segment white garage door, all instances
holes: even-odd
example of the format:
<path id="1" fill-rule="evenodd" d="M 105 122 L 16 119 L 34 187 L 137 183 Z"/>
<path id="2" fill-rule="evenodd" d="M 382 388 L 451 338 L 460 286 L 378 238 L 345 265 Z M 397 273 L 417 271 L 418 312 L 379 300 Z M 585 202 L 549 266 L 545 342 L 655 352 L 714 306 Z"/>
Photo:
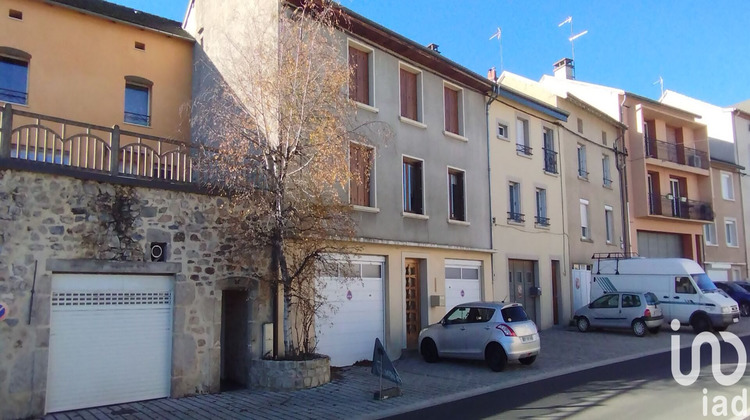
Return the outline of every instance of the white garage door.
<path id="1" fill-rule="evenodd" d="M 706 273 L 710 278 L 713 281 L 719 281 L 728 282 L 728 273 L 730 273 L 726 270 L 712 270 L 710 269 L 706 271 Z"/>
<path id="2" fill-rule="evenodd" d="M 482 261 L 456 260 L 446 260 L 445 264 L 446 298 L 446 312 L 453 308 L 453 307 L 462 303 L 481 301 L 480 272 Z"/>
<path id="3" fill-rule="evenodd" d="M 62 274 L 53 276 L 52 286 L 48 375 L 47 384 L 46 411 L 51 412 L 165 397 L 170 396 L 171 376 L 172 305 L 172 281 L 170 276 Z"/>
<path id="4" fill-rule="evenodd" d="M 317 353 L 329 355 L 333 366 L 347 366 L 361 360 L 371 360 L 375 339 L 379 338 L 384 343 L 384 300 L 383 295 L 384 257 L 362 257 L 352 258 L 352 270 L 339 269 L 339 275 L 361 276 L 361 279 L 346 279 L 336 276 L 319 278 L 318 284 L 321 289 L 321 294 L 328 299 L 321 316 L 316 317 Z"/>

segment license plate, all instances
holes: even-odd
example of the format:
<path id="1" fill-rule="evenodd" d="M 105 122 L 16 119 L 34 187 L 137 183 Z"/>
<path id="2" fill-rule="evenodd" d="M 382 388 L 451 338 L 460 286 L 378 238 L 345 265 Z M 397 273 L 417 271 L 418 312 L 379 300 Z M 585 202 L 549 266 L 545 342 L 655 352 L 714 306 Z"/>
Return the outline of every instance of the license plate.
<path id="1" fill-rule="evenodd" d="M 738 323 L 739 321 L 739 319 L 737 318 L 733 318 L 733 323 Z"/>
<path id="2" fill-rule="evenodd" d="M 535 334 L 531 334 L 533 335 L 522 336 L 521 339 L 522 343 L 530 342 L 535 341 L 536 337 L 535 338 Z"/>

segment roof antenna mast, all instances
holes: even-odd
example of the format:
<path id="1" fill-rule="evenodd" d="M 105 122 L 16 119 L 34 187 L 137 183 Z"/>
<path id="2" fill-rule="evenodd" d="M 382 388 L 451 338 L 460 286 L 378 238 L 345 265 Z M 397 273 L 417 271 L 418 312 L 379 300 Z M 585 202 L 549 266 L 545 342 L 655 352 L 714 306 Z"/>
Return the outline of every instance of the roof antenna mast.
<path id="1" fill-rule="evenodd" d="M 585 30 L 579 33 L 574 35 L 573 26 L 573 21 L 572 16 L 568 16 L 565 20 L 558 24 L 558 27 L 561 27 L 566 24 L 570 24 L 570 35 L 568 39 L 571 44 L 571 58 L 575 64 L 574 41 L 584 35 L 588 33 L 588 30 Z"/>
<path id="2" fill-rule="evenodd" d="M 658 80 L 651 84 L 654 85 L 659 84 L 660 86 L 660 93 L 662 98 L 664 94 L 664 82 L 662 76 L 660 75 L 658 79 Z"/>
<path id="3" fill-rule="evenodd" d="M 503 70 L 503 53 L 501 35 L 501 29 L 502 28 L 498 27 L 496 32 L 488 39 L 491 40 L 494 38 L 497 38 L 499 43 L 500 53 L 500 71 L 502 74 Z"/>

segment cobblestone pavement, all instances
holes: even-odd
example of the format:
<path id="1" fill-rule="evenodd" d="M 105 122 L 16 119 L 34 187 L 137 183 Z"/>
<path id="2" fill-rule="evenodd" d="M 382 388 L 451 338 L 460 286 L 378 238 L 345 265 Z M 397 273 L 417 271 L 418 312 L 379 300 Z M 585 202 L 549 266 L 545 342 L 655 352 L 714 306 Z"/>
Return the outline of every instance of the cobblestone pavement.
<path id="1" fill-rule="evenodd" d="M 403 380 L 402 396 L 381 401 L 373 401 L 373 393 L 378 387 L 378 379 L 371 375 L 368 367 L 349 367 L 340 369 L 336 378 L 330 383 L 313 389 L 291 392 L 276 392 L 253 390 L 243 390 L 175 399 L 162 399 L 47 415 L 45 419 L 236 419 L 244 418 L 261 419 L 292 419 L 378 418 L 470 396 L 591 367 L 668 350 L 672 333 L 666 326 L 659 334 L 638 338 L 627 332 L 593 332 L 582 334 L 571 328 L 556 327 L 541 332 L 542 352 L 533 365 L 527 367 L 513 362 L 501 373 L 492 372 L 482 362 L 446 360 L 436 364 L 428 364 L 415 354 L 407 354 L 394 363 Z M 727 330 L 740 335 L 750 335 L 750 319 L 742 319 L 740 324 L 732 326 Z M 679 330 L 682 346 L 689 345 L 694 335 L 689 327 Z"/>

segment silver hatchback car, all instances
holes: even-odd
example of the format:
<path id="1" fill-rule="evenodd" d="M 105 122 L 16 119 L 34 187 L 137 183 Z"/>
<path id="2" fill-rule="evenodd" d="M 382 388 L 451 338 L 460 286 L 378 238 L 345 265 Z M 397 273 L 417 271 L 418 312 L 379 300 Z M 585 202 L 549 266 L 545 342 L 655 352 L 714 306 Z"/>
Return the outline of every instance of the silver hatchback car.
<path id="1" fill-rule="evenodd" d="M 641 337 L 648 331 L 655 334 L 659 332 L 663 321 L 663 314 L 656 296 L 650 292 L 611 292 L 599 297 L 588 305 L 578 309 L 575 313 L 574 320 L 580 332 L 587 332 L 591 327 L 606 328 L 618 328 L 631 329 L 636 336 Z"/>
<path id="2" fill-rule="evenodd" d="M 423 329 L 419 335 L 419 350 L 425 361 L 432 363 L 439 361 L 441 357 L 485 360 L 492 371 L 502 371 L 509 360 L 517 360 L 526 365 L 532 365 L 540 351 L 540 338 L 535 323 L 529 319 L 522 305 L 515 303 L 489 302 L 473 302 L 456 306 L 447 313 L 440 322 Z"/>

